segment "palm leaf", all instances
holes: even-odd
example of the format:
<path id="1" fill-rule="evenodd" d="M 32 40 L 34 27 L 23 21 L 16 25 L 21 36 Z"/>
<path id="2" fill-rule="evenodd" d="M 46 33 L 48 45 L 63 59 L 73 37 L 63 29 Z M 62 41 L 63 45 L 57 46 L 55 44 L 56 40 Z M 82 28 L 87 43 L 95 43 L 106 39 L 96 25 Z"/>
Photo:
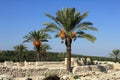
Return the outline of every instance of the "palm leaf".
<path id="1" fill-rule="evenodd" d="M 90 34 L 84 34 L 86 33 L 82 34 L 78 34 L 80 35 L 76 37 L 79 37 L 84 38 L 92 42 L 94 42 L 96 40 L 96 36 L 95 38 L 94 36 Z"/>
<path id="2" fill-rule="evenodd" d="M 55 37 L 56 38 L 60 37 L 59 34 L 56 34 Z"/>
<path id="3" fill-rule="evenodd" d="M 42 41 L 47 41 L 47 39 L 51 39 L 50 35 L 48 35 L 45 31 L 45 29 L 42 29 L 38 31 L 33 30 L 35 31 L 33 31 L 29 32 L 29 34 L 24 36 L 23 38 L 26 39 L 22 42 L 30 42 L 35 40 Z"/>
<path id="4" fill-rule="evenodd" d="M 47 31 L 51 31 L 55 32 L 56 31 L 60 31 L 62 29 L 60 27 L 53 23 L 45 23 L 42 25 L 47 26 L 45 29 Z"/>
<path id="5" fill-rule="evenodd" d="M 91 30 L 95 31 L 99 30 L 91 25 L 94 25 L 90 22 L 84 22 L 80 24 L 75 27 L 74 30 Z"/>
<path id="6" fill-rule="evenodd" d="M 57 21 L 57 19 L 51 15 L 46 13 L 45 15 L 54 21 L 60 26 L 62 25 L 58 22 L 60 21 Z"/>

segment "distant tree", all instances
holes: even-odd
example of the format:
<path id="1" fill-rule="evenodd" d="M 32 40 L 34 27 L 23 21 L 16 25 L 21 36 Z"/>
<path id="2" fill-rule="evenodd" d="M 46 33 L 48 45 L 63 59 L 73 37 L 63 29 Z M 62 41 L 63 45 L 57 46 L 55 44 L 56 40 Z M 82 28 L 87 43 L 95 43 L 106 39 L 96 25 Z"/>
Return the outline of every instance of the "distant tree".
<path id="1" fill-rule="evenodd" d="M 21 44 L 19 45 L 14 46 L 14 50 L 19 54 L 19 61 L 22 62 L 23 60 L 23 54 L 27 49 L 27 47 L 25 45 Z"/>
<path id="2" fill-rule="evenodd" d="M 51 49 L 51 47 L 47 44 L 43 44 L 42 43 L 41 48 L 42 59 L 45 60 L 46 56 L 44 55 L 46 55 L 46 51 Z"/>
<path id="3" fill-rule="evenodd" d="M 110 53 L 110 56 L 115 58 L 115 62 L 118 62 L 118 58 L 120 54 L 120 50 L 119 49 L 115 49 L 111 52 L 113 53 Z"/>
<path id="4" fill-rule="evenodd" d="M 62 53 L 58 53 L 58 59 L 59 57 L 62 62 L 65 58 L 66 52 L 60 52 Z"/>
<path id="5" fill-rule="evenodd" d="M 24 55 L 24 60 L 31 62 L 36 61 L 36 54 L 34 53 L 37 53 L 33 50 L 28 50 L 30 51 L 26 51 L 26 53 Z"/>
<path id="6" fill-rule="evenodd" d="M 85 33 L 85 30 L 91 30 L 95 31 L 97 30 L 94 26 L 93 28 L 93 24 L 90 22 L 82 22 L 82 20 L 88 16 L 88 13 L 79 14 L 81 13 L 79 12 L 77 12 L 75 8 L 64 8 L 66 9 L 58 10 L 56 13 L 56 17 L 53 16 L 49 14 L 47 14 L 45 15 L 54 21 L 54 23 L 49 23 L 51 22 L 45 23 L 43 24 L 46 26 L 46 30 L 51 31 L 56 31 L 57 33 L 55 37 L 60 37 L 62 39 L 61 43 L 65 42 L 66 48 L 67 65 L 67 70 L 71 72 L 71 48 L 72 40 L 74 40 L 75 42 L 76 38 L 85 38 L 90 41 L 93 42 L 97 39 L 93 36 L 93 35 Z"/>
<path id="7" fill-rule="evenodd" d="M 23 42 L 33 42 L 33 44 L 36 49 L 37 55 L 37 61 L 40 61 L 41 54 L 40 49 L 40 45 L 41 47 L 42 42 L 48 42 L 47 38 L 48 39 L 52 38 L 45 32 L 46 31 L 42 29 L 38 31 L 33 31 L 28 33 L 30 34 L 24 36 L 25 41 Z"/>

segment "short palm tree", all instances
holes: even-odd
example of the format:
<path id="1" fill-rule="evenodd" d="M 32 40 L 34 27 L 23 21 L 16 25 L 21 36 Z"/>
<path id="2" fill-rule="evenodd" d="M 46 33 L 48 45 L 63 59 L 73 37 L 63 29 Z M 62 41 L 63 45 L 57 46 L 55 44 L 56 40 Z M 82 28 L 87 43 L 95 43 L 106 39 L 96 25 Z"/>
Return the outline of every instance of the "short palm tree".
<path id="1" fill-rule="evenodd" d="M 37 60 L 40 61 L 41 53 L 40 47 L 43 41 L 44 42 L 48 42 L 47 38 L 48 39 L 50 39 L 50 36 L 42 29 L 38 31 L 33 31 L 29 32 L 29 34 L 24 36 L 25 41 L 23 42 L 33 42 L 33 44 L 36 49 L 37 55 Z"/>
<path id="2" fill-rule="evenodd" d="M 14 50 L 19 54 L 19 61 L 22 62 L 23 60 L 23 54 L 27 49 L 27 47 L 25 45 L 21 44 L 19 45 L 14 46 Z"/>
<path id="3" fill-rule="evenodd" d="M 110 56 L 115 58 L 115 62 L 118 62 L 118 57 L 120 54 L 120 50 L 119 49 L 115 49 L 111 52 L 113 53 L 110 53 Z"/>
<path id="4" fill-rule="evenodd" d="M 43 24 L 46 26 L 46 30 L 49 31 L 57 31 L 57 35 L 56 33 L 55 37 L 60 37 L 62 40 L 62 44 L 65 40 L 66 49 L 67 57 L 67 70 L 71 72 L 71 48 L 72 40 L 74 40 L 75 42 L 76 38 L 85 38 L 90 41 L 93 42 L 97 39 L 93 36 L 93 35 L 85 33 L 84 31 L 87 30 L 91 30 L 95 31 L 97 30 L 94 26 L 93 28 L 93 24 L 90 22 L 82 22 L 82 20 L 88 16 L 88 13 L 86 13 L 80 14 L 80 12 L 76 12 L 76 9 L 74 8 L 64 8 L 66 9 L 59 10 L 57 11 L 56 16 L 56 17 L 53 16 L 49 14 L 47 14 L 45 15 L 54 21 L 54 23 L 52 23 L 48 22 Z"/>
<path id="5" fill-rule="evenodd" d="M 52 48 L 47 44 L 43 44 L 42 43 L 41 48 L 42 60 L 45 60 L 46 50 L 50 50 Z"/>

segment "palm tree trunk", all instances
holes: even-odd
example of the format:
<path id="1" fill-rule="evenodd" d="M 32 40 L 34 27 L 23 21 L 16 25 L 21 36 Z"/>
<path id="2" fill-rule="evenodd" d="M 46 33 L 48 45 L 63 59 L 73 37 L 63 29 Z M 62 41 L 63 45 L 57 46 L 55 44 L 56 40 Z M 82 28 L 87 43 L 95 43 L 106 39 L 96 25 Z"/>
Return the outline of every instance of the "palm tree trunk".
<path id="1" fill-rule="evenodd" d="M 20 56 L 20 62 L 24 61 L 23 60 L 23 56 L 22 55 L 23 53 L 21 51 Z"/>
<path id="2" fill-rule="evenodd" d="M 37 56 L 37 61 L 40 61 L 40 46 L 36 46 Z"/>
<path id="3" fill-rule="evenodd" d="M 40 51 L 40 60 L 43 61 L 43 56 L 41 52 L 41 49 Z"/>
<path id="4" fill-rule="evenodd" d="M 116 55 L 115 60 L 115 62 L 118 62 L 118 59 Z"/>
<path id="5" fill-rule="evenodd" d="M 67 54 L 66 52 L 67 62 L 67 71 L 72 72 L 71 65 L 71 39 L 69 37 L 66 41 L 66 50 Z"/>
<path id="6" fill-rule="evenodd" d="M 37 61 L 40 61 L 39 49 L 38 51 L 37 49 Z"/>
<path id="7" fill-rule="evenodd" d="M 45 61 L 46 59 L 46 50 L 44 48 L 42 51 L 42 60 Z"/>
<path id="8" fill-rule="evenodd" d="M 66 51 L 67 49 L 67 70 L 71 72 L 72 72 L 71 69 L 71 45 L 72 44 L 68 45 Z"/>
<path id="9" fill-rule="evenodd" d="M 22 53 L 19 53 L 18 58 L 19 56 L 19 62 L 21 62 L 21 55 L 20 54 Z"/>
<path id="10" fill-rule="evenodd" d="M 22 62 L 22 54 L 23 53 L 19 52 L 19 62 Z"/>

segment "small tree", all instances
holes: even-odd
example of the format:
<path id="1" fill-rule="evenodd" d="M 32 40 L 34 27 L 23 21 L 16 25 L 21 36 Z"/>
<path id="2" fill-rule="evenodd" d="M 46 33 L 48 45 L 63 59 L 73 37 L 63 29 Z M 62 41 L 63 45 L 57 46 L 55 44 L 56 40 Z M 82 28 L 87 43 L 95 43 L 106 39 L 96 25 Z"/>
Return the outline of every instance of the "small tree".
<path id="1" fill-rule="evenodd" d="M 45 32 L 46 31 L 42 29 L 39 31 L 35 31 L 29 32 L 29 34 L 24 36 L 25 41 L 23 42 L 33 42 L 33 44 L 36 50 L 37 54 L 37 61 L 40 61 L 41 53 L 40 47 L 42 44 L 42 42 L 48 42 L 47 38 L 48 39 L 50 39 L 50 36 Z"/>
<path id="2" fill-rule="evenodd" d="M 43 44 L 42 43 L 41 48 L 42 60 L 45 60 L 46 56 L 45 57 L 46 53 L 46 50 L 50 50 L 52 48 L 47 44 Z"/>
<path id="3" fill-rule="evenodd" d="M 110 53 L 110 56 L 115 58 L 115 62 L 118 62 L 118 57 L 120 54 L 120 50 L 119 49 L 115 49 L 111 52 L 113 53 Z"/>
<path id="4" fill-rule="evenodd" d="M 25 45 L 21 44 L 19 45 L 14 46 L 14 50 L 19 54 L 19 61 L 22 62 L 23 60 L 23 54 L 27 49 L 27 47 Z"/>

